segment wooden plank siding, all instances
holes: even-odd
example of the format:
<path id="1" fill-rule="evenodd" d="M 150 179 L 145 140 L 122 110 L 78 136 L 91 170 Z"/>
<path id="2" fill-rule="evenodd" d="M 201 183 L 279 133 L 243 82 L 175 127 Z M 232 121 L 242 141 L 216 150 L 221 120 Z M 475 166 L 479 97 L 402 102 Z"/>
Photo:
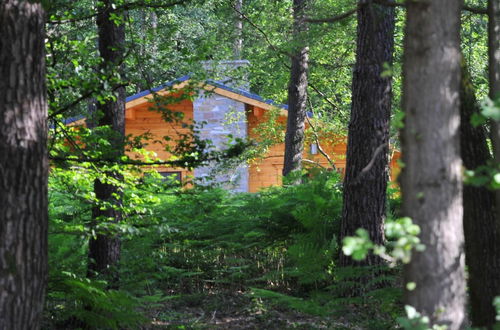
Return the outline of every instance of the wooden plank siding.
<path id="1" fill-rule="evenodd" d="M 128 135 L 138 136 L 147 132 L 151 134 L 154 139 L 148 143 L 145 149 L 156 153 L 159 159 L 164 160 L 169 160 L 172 155 L 164 149 L 166 145 L 173 147 L 175 146 L 175 141 L 179 139 L 181 134 L 188 134 L 190 131 L 182 126 L 182 123 L 191 124 L 193 119 L 193 103 L 189 100 L 183 100 L 177 103 L 168 105 L 168 109 L 176 112 L 180 112 L 184 114 L 184 118 L 182 122 L 167 122 L 162 118 L 162 114 L 158 111 L 152 110 L 153 104 L 148 102 L 137 105 L 133 107 L 127 107 L 126 115 L 125 133 Z M 160 172 L 181 172 L 182 180 L 193 176 L 193 172 L 183 168 L 160 166 L 155 169 Z M 135 159 L 142 159 L 140 155 L 128 153 L 128 156 Z M 172 139 L 167 142 L 162 137 L 168 136 Z M 154 140 L 159 140 L 163 143 L 153 143 Z"/>
<path id="2" fill-rule="evenodd" d="M 168 144 L 173 147 L 180 134 L 190 133 L 188 129 L 182 127 L 182 123 L 164 122 L 160 112 L 150 110 L 153 103 L 142 103 L 131 107 L 127 105 L 126 122 L 126 134 L 131 134 L 135 136 L 149 132 L 156 139 L 161 139 L 165 136 L 170 136 L 172 140 Z M 263 188 L 271 186 L 278 186 L 282 184 L 282 172 L 284 160 L 284 143 L 278 143 L 269 148 L 268 152 L 249 164 L 249 192 L 257 192 Z M 346 137 L 338 136 L 320 137 L 320 145 L 334 162 L 338 172 L 344 173 L 346 161 L 345 157 L 347 148 Z M 257 141 L 263 140 L 258 127 L 265 121 L 269 119 L 269 111 L 254 105 L 246 104 L 248 137 Z M 184 123 L 191 124 L 193 119 L 193 102 L 189 100 L 184 100 L 168 106 L 170 110 L 184 113 Z M 304 158 L 318 163 L 322 166 L 327 168 L 331 167 L 326 158 L 318 152 L 314 155 L 310 154 L 310 143 L 306 143 L 303 154 Z M 161 160 L 168 160 L 171 156 L 162 144 L 150 143 L 145 149 L 155 152 Z M 399 151 L 393 151 L 390 165 L 391 169 L 391 180 L 394 181 L 399 171 L 397 161 L 400 155 Z M 182 179 L 193 176 L 193 172 L 183 168 L 175 168 L 162 166 L 157 168 L 158 171 L 181 172 Z M 282 110 L 277 121 L 286 128 L 286 117 Z M 128 153 L 130 157 L 137 158 L 141 156 Z"/>
<path id="3" fill-rule="evenodd" d="M 256 192 L 265 187 L 274 186 L 278 186 L 282 184 L 282 171 L 284 164 L 284 143 L 278 143 L 269 148 L 268 153 L 260 158 L 251 163 L 249 170 L 249 192 Z M 345 168 L 346 140 L 342 137 L 320 137 L 320 144 L 322 148 L 330 157 L 335 164 L 338 170 L 343 173 Z M 248 137 L 258 141 L 261 139 L 259 125 L 269 119 L 267 112 L 257 107 L 249 107 L 247 113 Z M 327 168 L 331 167 L 327 159 L 319 153 L 314 155 L 310 154 L 310 143 L 306 143 L 303 154 L 303 158 L 313 161 Z M 277 121 L 286 128 L 286 116 L 280 115 Z"/>

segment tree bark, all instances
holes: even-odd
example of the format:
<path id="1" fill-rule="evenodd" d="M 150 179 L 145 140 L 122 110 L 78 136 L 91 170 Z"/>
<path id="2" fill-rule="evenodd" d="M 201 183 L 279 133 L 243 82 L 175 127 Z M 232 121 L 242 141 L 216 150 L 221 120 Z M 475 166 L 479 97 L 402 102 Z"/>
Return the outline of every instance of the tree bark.
<path id="1" fill-rule="evenodd" d="M 389 137 L 392 91 L 392 76 L 383 77 L 384 64 L 392 64 L 394 41 L 394 9 L 377 5 L 371 2 L 362 1 L 358 14 L 357 41 L 356 63 L 354 69 L 352 88 L 352 104 L 348 135 L 346 173 L 344 181 L 343 214 L 341 225 L 341 239 L 347 236 L 352 236 L 358 228 L 365 228 L 369 233 L 372 241 L 377 244 L 384 244 L 384 231 L 383 226 L 386 214 L 386 195 L 388 176 L 389 154 Z M 381 263 L 381 259 L 372 254 L 367 257 L 364 261 L 355 263 L 352 258 L 341 253 L 340 265 L 345 266 L 356 264 L 373 265 Z"/>
<path id="2" fill-rule="evenodd" d="M 306 116 L 308 77 L 308 69 L 309 47 L 305 45 L 304 34 L 307 30 L 306 13 L 305 13 L 308 0 L 293 0 L 294 20 L 293 31 L 295 47 L 292 53 L 291 66 L 291 72 L 288 90 L 288 109 L 287 126 L 285 138 L 285 144 L 283 177 L 293 172 L 301 170 L 302 156 L 304 142 L 305 122 Z M 300 183 L 300 180 L 295 180 L 295 184 Z"/>
<path id="3" fill-rule="evenodd" d="M 494 326 L 496 312 L 492 303 L 494 298 L 498 293 L 500 279 L 497 258 L 495 218 L 495 197 L 493 192 L 484 187 L 476 187 L 469 185 L 464 185 L 463 197 L 465 246 L 466 254 L 466 263 L 468 267 L 468 279 L 471 321 L 474 327 L 486 327 L 490 328 Z M 467 68 L 462 63 L 461 96 L 460 108 L 461 116 L 460 142 L 462 159 L 465 168 L 471 170 L 486 165 L 491 158 L 487 143 L 487 134 L 483 126 L 473 127 L 471 123 L 472 114 L 481 113 Z"/>
<path id="4" fill-rule="evenodd" d="M 415 282 L 417 289 L 405 291 L 405 302 L 430 318 L 432 324 L 447 324 L 451 330 L 462 328 L 466 319 L 465 306 L 465 281 L 463 244 L 462 169 L 459 140 L 460 129 L 459 98 L 460 70 L 460 40 L 459 36 L 461 0 L 443 0 L 442 1 L 408 2 L 403 73 L 403 106 L 405 113 L 405 126 L 402 134 L 404 166 L 401 177 L 404 215 L 410 217 L 421 229 L 420 239 L 426 247 L 426 251 L 414 253 L 411 261 L 404 269 L 405 283 Z"/>
<path id="5" fill-rule="evenodd" d="M 494 100 L 500 98 L 500 0 L 488 0 L 488 15 L 489 19 L 488 24 L 488 42 L 489 64 L 489 97 Z M 493 146 L 494 156 L 494 162 L 497 167 L 497 171 L 499 171 L 500 165 L 500 123 L 492 121 L 491 138 Z M 497 190 L 495 194 L 495 202 L 497 210 L 496 215 L 496 259 L 495 257 L 496 267 L 500 268 L 500 190 Z M 500 284 L 496 289 L 496 294 L 500 296 Z"/>
<path id="6" fill-rule="evenodd" d="M 103 67 L 107 70 L 115 70 L 118 66 L 118 72 L 122 72 L 122 63 L 124 54 L 125 38 L 125 27 L 123 23 L 111 21 L 113 14 L 122 18 L 122 14 L 113 9 L 113 0 L 103 0 L 97 19 L 100 55 L 103 59 Z M 98 233 L 95 237 L 90 239 L 89 246 L 89 276 L 99 273 L 105 275 L 114 286 L 118 279 L 117 269 L 120 257 L 120 239 L 113 233 Z M 110 126 L 114 132 L 109 138 L 111 152 L 107 156 L 112 159 L 117 159 L 125 153 L 123 144 L 125 131 L 125 87 L 114 88 L 116 101 L 108 101 L 103 104 L 98 103 L 97 108 L 101 117 L 98 121 L 98 126 Z M 98 201 L 110 203 L 108 207 L 97 206 L 92 209 L 92 221 L 94 225 L 101 221 L 107 221 L 120 222 L 122 218 L 120 208 L 122 192 L 119 187 L 98 178 L 94 183 L 94 190 Z M 108 171 L 104 175 L 120 180 L 120 174 Z"/>
<path id="7" fill-rule="evenodd" d="M 44 31 L 45 17 L 41 4 L 34 1 L 11 0 L 0 2 L 0 329 L 40 329 L 47 279 L 47 228 L 48 224 L 47 199 L 47 187 L 48 167 L 46 142 L 47 138 L 47 100 L 46 102 Z"/>

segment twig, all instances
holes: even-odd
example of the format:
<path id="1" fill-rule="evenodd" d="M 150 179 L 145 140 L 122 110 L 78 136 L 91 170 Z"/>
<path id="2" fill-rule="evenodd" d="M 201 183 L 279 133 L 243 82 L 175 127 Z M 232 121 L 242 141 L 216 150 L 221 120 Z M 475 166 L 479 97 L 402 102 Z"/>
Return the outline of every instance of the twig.
<path id="1" fill-rule="evenodd" d="M 318 166 L 324 169 L 325 169 L 327 168 L 319 163 L 319 162 L 307 159 L 302 159 L 302 162 L 310 163 Z M 335 167 L 334 168 L 335 170 Z"/>
<path id="2" fill-rule="evenodd" d="M 327 18 L 306 18 L 305 21 L 311 23 L 334 23 L 345 19 L 356 13 L 360 6 L 358 5 L 357 7 L 339 15 Z"/>
<path id="3" fill-rule="evenodd" d="M 309 82 L 308 86 L 310 87 L 322 98 L 335 109 L 337 109 L 337 111 L 339 111 L 336 105 L 325 95 L 324 94 L 324 93 L 317 89 L 317 87 L 313 84 Z"/>
<path id="4" fill-rule="evenodd" d="M 263 36 L 265 40 L 268 44 L 271 49 L 279 54 L 284 55 L 290 58 L 294 56 L 282 50 L 278 49 L 278 47 L 274 45 L 266 33 L 246 15 L 236 8 L 231 3 L 231 6 L 235 12 L 259 32 Z M 330 100 L 320 91 L 316 87 L 313 83 L 309 82 L 308 85 L 310 87 L 323 99 L 328 103 L 335 109 L 337 108 L 334 103 Z M 280 62 L 287 70 L 291 69 L 290 65 L 281 61 Z"/>
<path id="5" fill-rule="evenodd" d="M 157 165 L 168 165 L 172 166 L 173 165 L 181 167 L 185 164 L 185 160 L 168 161 L 154 161 L 148 162 L 132 160 L 105 159 L 93 158 L 82 156 L 84 157 L 66 157 L 50 156 L 49 159 L 56 161 L 65 161 L 83 163 L 81 162 L 96 163 L 105 163 L 125 165 L 138 165 L 142 166 Z"/>
<path id="6" fill-rule="evenodd" d="M 178 0 L 173 2 L 165 3 L 152 3 L 142 2 L 136 1 L 138 2 L 127 3 L 121 6 L 119 6 L 112 11 L 124 11 L 136 9 L 141 8 L 166 9 L 174 6 L 186 3 L 192 0 Z M 47 23 L 55 25 L 60 24 L 72 23 L 89 19 L 93 18 L 99 15 L 97 11 L 96 13 L 88 14 L 80 17 L 76 17 L 68 19 L 54 20 L 47 21 Z"/>
<path id="7" fill-rule="evenodd" d="M 463 10 L 468 11 L 475 14 L 479 14 L 483 15 L 488 14 L 488 12 L 486 8 L 475 7 L 464 5 L 462 8 Z"/>
<path id="8" fill-rule="evenodd" d="M 333 169 L 336 170 L 337 170 L 335 163 L 333 162 L 329 156 L 323 149 L 320 144 L 318 135 L 315 127 L 312 123 L 308 116 L 306 114 L 306 119 L 308 123 L 312 130 L 314 138 L 320 152 L 327 160 L 330 164 Z M 311 110 L 313 110 L 312 107 L 311 101 L 309 100 Z"/>
<path id="9" fill-rule="evenodd" d="M 294 56 L 284 51 L 277 48 L 272 42 L 268 36 L 265 31 L 264 31 L 257 25 L 247 16 L 232 4 L 231 5 L 232 9 L 242 18 L 246 21 L 252 26 L 260 33 L 261 33 L 265 40 L 271 48 L 272 49 L 276 52 L 280 54 L 285 55 L 289 57 L 293 57 Z M 289 69 L 291 67 L 287 66 L 288 70 Z"/>
<path id="10" fill-rule="evenodd" d="M 343 20 L 350 17 L 354 14 L 363 6 L 369 4 L 369 2 L 364 2 L 366 3 L 359 4 L 353 9 L 347 11 L 341 14 L 330 17 L 324 18 L 306 18 L 305 21 L 311 23 L 335 23 Z M 373 3 L 383 6 L 388 7 L 393 7 L 406 8 L 406 3 L 397 2 L 386 0 L 373 0 Z M 486 8 L 463 5 L 462 10 L 471 12 L 471 13 L 483 15 L 488 13 Z"/>

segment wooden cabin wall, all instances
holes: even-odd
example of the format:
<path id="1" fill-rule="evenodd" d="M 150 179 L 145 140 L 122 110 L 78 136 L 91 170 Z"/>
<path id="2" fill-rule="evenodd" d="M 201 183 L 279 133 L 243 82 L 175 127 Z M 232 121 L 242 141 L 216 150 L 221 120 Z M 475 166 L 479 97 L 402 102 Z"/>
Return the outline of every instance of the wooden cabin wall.
<path id="1" fill-rule="evenodd" d="M 165 122 L 159 112 L 150 110 L 152 103 L 146 103 L 127 109 L 126 122 L 126 134 L 139 135 L 149 131 L 155 138 L 160 140 L 165 136 L 172 136 L 172 141 L 168 142 L 170 146 L 175 146 L 175 141 L 179 135 L 189 133 L 188 129 L 182 127 L 182 123 L 175 123 Z M 257 192 L 263 188 L 271 186 L 278 186 L 282 184 L 282 173 L 284 158 L 284 143 L 278 143 L 270 148 L 267 154 L 251 163 L 249 167 L 249 192 Z M 346 138 L 341 136 L 326 137 L 322 136 L 320 140 L 320 145 L 333 160 L 338 171 L 344 173 L 346 161 L 345 157 L 347 147 Z M 267 110 L 252 106 L 247 106 L 247 130 L 249 138 L 258 141 L 262 139 L 258 128 L 260 124 L 269 119 Z M 192 123 L 193 117 L 193 103 L 189 100 L 183 100 L 178 103 L 169 105 L 170 110 L 184 113 L 184 123 Z M 310 154 L 310 143 L 306 143 L 304 150 L 303 157 L 318 163 L 322 166 L 327 168 L 331 167 L 326 158 L 319 153 L 315 155 Z M 161 144 L 151 142 L 145 149 L 155 152 L 161 160 L 168 160 L 171 156 Z M 193 176 L 193 172 L 182 168 L 163 167 L 156 168 L 160 172 L 181 172 L 182 180 Z M 391 171 L 391 181 L 395 180 L 399 171 L 397 160 L 400 156 L 399 152 L 395 151 L 390 163 Z M 286 127 L 286 116 L 280 116 L 278 121 Z M 304 166 L 312 166 L 306 162 Z"/>
<path id="2" fill-rule="evenodd" d="M 282 171 L 284 163 L 284 143 L 278 143 L 270 148 L 268 153 L 251 164 L 249 170 L 249 192 L 256 192 L 265 187 L 281 185 L 282 181 Z M 323 149 L 332 159 L 340 173 L 344 172 L 346 162 L 345 157 L 347 147 L 345 138 L 341 137 L 320 137 L 320 144 Z M 257 141 L 263 138 L 259 133 L 259 125 L 269 119 L 266 111 L 256 107 L 249 107 L 247 113 L 248 133 L 249 137 Z M 314 161 L 327 168 L 331 167 L 327 159 L 319 153 L 315 155 L 310 154 L 310 143 L 307 143 L 304 149 L 303 158 Z M 286 126 L 286 116 L 279 116 L 278 122 Z M 311 166 L 308 163 L 304 166 Z"/>
<path id="3" fill-rule="evenodd" d="M 151 140 L 145 149 L 155 152 L 161 160 L 169 160 L 172 155 L 165 150 L 165 145 L 175 146 L 180 134 L 189 134 L 189 129 L 182 127 L 182 123 L 191 124 L 193 119 L 193 103 L 189 100 L 183 100 L 175 104 L 168 105 L 168 109 L 174 111 L 184 113 L 184 118 L 182 122 L 166 122 L 162 117 L 161 113 L 157 111 L 151 110 L 153 103 L 147 103 L 135 106 L 126 110 L 126 118 L 125 133 L 137 136 L 148 132 L 152 134 L 155 140 L 161 140 L 163 144 L 155 143 Z M 155 169 L 160 172 L 181 172 L 182 180 L 193 176 L 193 172 L 183 168 L 176 168 L 164 166 L 160 166 Z M 168 142 L 163 140 L 163 136 L 168 136 L 173 139 Z M 129 153 L 130 157 L 141 159 L 141 156 Z"/>

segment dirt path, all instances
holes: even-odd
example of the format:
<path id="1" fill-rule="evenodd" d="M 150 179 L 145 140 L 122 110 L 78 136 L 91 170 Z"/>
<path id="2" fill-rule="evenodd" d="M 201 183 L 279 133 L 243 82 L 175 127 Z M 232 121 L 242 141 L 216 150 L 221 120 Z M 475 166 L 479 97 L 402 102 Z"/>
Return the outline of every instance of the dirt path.
<path id="1" fill-rule="evenodd" d="M 144 329 L 354 329 L 345 322 L 324 317 L 312 316 L 278 306 L 270 306 L 259 299 L 240 293 L 221 293 L 206 295 L 199 294 L 179 296 L 164 303 L 148 313 L 152 319 L 151 326 Z"/>

